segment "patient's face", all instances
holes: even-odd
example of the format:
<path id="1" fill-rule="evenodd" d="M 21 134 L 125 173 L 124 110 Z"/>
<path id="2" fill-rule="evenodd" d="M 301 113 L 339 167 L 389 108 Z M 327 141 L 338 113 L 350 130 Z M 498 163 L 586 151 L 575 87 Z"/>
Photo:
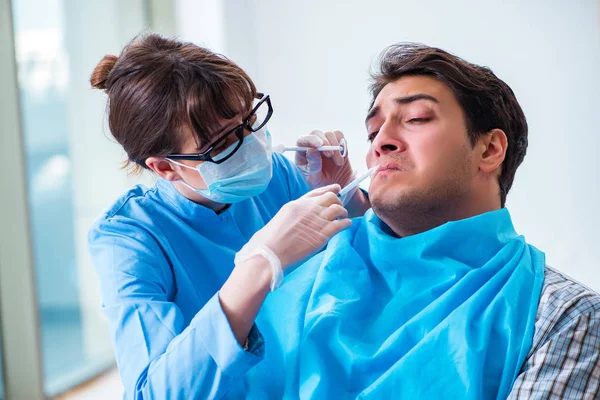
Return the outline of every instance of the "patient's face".
<path id="1" fill-rule="evenodd" d="M 462 109 L 449 88 L 441 82 L 433 78 L 424 76 L 408 76 L 386 85 L 378 96 L 367 118 L 366 126 L 371 146 L 367 159 L 367 166 L 379 165 L 381 169 L 372 176 L 369 191 L 371 203 L 375 212 L 381 217 L 387 215 L 392 217 L 399 210 L 421 214 L 453 206 L 470 195 L 477 168 L 473 161 L 473 151 L 468 138 L 466 124 Z"/>

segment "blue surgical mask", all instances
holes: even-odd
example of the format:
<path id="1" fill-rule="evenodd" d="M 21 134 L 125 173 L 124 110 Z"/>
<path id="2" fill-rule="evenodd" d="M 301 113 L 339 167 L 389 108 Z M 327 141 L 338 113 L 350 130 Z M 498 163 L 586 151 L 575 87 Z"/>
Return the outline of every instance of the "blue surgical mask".
<path id="1" fill-rule="evenodd" d="M 207 189 L 197 189 L 182 181 L 185 186 L 206 198 L 216 202 L 228 204 L 242 201 L 260 194 L 266 189 L 272 177 L 271 140 L 270 134 L 264 126 L 262 129 L 245 137 L 241 146 L 232 157 L 220 164 L 209 162 L 203 162 L 195 168 L 170 160 L 168 160 L 178 165 L 191 169 L 196 169 L 207 185 Z M 223 152 L 228 153 L 229 148 Z"/>

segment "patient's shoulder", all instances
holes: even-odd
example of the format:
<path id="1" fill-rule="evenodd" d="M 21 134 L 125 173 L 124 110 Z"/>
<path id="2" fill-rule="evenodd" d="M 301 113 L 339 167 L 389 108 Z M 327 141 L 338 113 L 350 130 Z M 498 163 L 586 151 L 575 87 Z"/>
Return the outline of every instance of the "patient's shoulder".
<path id="1" fill-rule="evenodd" d="M 536 319 L 536 330 L 534 340 L 534 349 L 545 340 L 549 339 L 555 333 L 560 332 L 563 328 L 582 316 L 587 316 L 591 319 L 600 319 L 600 295 L 590 288 L 552 267 L 546 265 L 545 272 L 545 278 Z"/>
<path id="2" fill-rule="evenodd" d="M 597 398 L 600 393 L 600 368 L 598 348 L 600 348 L 600 295 L 593 290 L 551 267 L 546 267 L 544 283 L 537 314 L 532 348 L 515 381 L 508 399 L 528 399 L 553 398 L 570 399 Z"/>

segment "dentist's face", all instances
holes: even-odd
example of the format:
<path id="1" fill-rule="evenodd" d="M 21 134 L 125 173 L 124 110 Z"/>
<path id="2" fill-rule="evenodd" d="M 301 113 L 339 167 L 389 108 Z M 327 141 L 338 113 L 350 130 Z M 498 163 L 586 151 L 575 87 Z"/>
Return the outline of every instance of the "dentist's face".
<path id="1" fill-rule="evenodd" d="M 214 131 L 212 135 L 214 141 L 204 144 L 198 145 L 197 141 L 191 132 L 186 132 L 181 149 L 181 154 L 195 154 L 202 153 L 208 149 L 213 143 L 227 135 L 221 142 L 218 147 L 224 149 L 228 147 L 238 140 L 234 133 L 229 132 L 235 127 L 241 123 L 242 117 L 239 115 L 230 120 L 221 118 L 218 123 L 218 127 Z M 172 167 L 177 169 L 178 173 L 182 179 L 191 186 L 197 189 L 206 189 L 207 185 L 201 176 L 195 171 L 175 165 Z M 195 168 L 204 161 L 179 160 L 179 163 Z M 251 132 L 245 129 L 245 137 Z"/>
<path id="2" fill-rule="evenodd" d="M 464 114 L 452 91 L 443 83 L 431 77 L 423 76 L 407 76 L 386 85 L 378 95 L 366 121 L 366 126 L 371 146 L 367 158 L 367 166 L 380 165 L 379 169 L 372 177 L 368 193 L 374 210 L 385 222 L 386 216 L 390 218 L 401 209 L 405 212 L 427 213 L 450 207 L 470 196 L 477 169 L 473 159 L 473 150 L 468 137 Z"/>

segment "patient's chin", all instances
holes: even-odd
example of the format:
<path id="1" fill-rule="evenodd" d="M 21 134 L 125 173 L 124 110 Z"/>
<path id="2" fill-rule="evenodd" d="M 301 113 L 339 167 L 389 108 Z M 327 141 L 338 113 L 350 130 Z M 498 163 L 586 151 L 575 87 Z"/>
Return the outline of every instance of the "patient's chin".
<path id="1" fill-rule="evenodd" d="M 405 188 L 402 190 L 388 190 L 376 191 L 369 195 L 371 206 L 376 215 L 383 219 L 387 218 L 394 219 L 402 219 L 406 216 L 426 214 L 432 208 L 432 204 L 436 204 L 435 197 L 432 193 L 415 190 L 409 190 Z"/>
<path id="2" fill-rule="evenodd" d="M 400 210 L 407 208 L 414 208 L 413 202 L 414 200 L 410 194 L 402 191 L 382 191 L 371 194 L 370 192 L 370 200 L 373 210 L 377 215 L 386 214 L 395 214 Z"/>

